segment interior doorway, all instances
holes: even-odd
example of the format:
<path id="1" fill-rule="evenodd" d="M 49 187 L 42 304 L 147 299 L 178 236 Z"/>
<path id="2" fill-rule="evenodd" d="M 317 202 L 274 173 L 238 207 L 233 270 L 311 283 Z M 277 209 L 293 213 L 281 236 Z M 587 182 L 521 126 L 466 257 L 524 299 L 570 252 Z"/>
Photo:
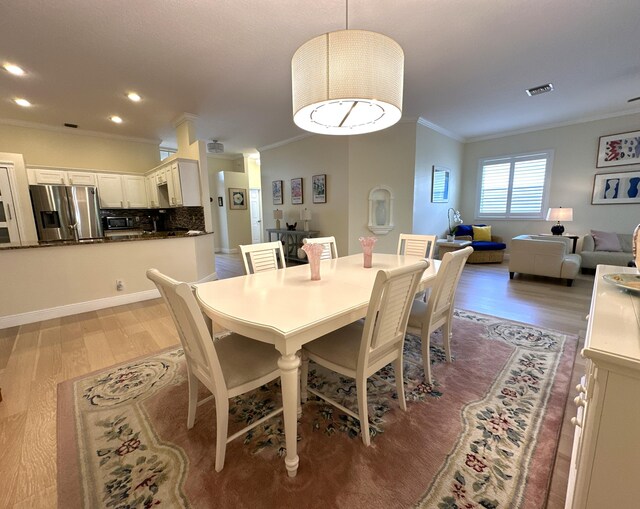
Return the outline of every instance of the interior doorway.
<path id="1" fill-rule="evenodd" d="M 260 189 L 254 189 L 249 189 L 249 198 L 251 221 L 251 235 L 253 244 L 261 243 L 263 238 L 262 227 L 261 191 Z"/>

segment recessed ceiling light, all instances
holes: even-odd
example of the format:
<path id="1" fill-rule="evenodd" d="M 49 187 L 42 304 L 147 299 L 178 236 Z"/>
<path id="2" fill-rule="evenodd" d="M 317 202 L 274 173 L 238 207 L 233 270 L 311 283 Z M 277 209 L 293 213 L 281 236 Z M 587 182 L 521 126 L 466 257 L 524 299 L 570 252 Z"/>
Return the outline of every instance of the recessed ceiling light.
<path id="1" fill-rule="evenodd" d="M 14 102 L 20 106 L 24 107 L 28 107 L 31 106 L 31 103 L 27 100 L 23 98 L 16 98 L 15 97 Z"/>
<path id="2" fill-rule="evenodd" d="M 115 123 L 119 124 L 123 122 L 122 118 L 118 116 L 114 115 L 110 117 L 110 120 Z"/>
<path id="3" fill-rule="evenodd" d="M 6 71 L 17 76 L 21 76 L 25 75 L 25 71 L 20 67 L 16 65 L 7 63 L 6 62 L 3 66 Z"/>
<path id="4" fill-rule="evenodd" d="M 142 100 L 141 99 L 140 95 L 134 92 L 130 92 L 127 96 L 130 100 L 134 102 L 138 102 Z"/>

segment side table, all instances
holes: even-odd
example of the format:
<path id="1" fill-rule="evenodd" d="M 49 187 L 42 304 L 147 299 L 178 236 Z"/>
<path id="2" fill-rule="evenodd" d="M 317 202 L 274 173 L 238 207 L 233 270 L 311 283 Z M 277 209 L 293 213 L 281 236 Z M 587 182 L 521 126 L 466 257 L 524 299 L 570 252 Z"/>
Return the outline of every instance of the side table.
<path id="1" fill-rule="evenodd" d="M 302 245 L 303 238 L 310 238 L 317 237 L 320 231 L 306 231 L 282 229 L 266 229 L 269 238 L 269 242 L 276 240 L 282 242 L 283 246 L 284 256 L 287 262 L 307 263 L 308 259 L 298 258 L 298 250 Z"/>
<path id="2" fill-rule="evenodd" d="M 578 235 L 568 234 L 557 235 L 549 234 L 537 234 L 541 236 L 558 237 L 563 237 L 572 239 L 573 243 L 573 248 L 572 253 L 576 252 L 577 241 L 579 237 Z"/>
<path id="3" fill-rule="evenodd" d="M 466 240 L 457 240 L 449 241 L 445 239 L 440 239 L 436 241 L 436 245 L 438 249 L 438 255 L 440 260 L 445 253 L 455 251 L 471 245 L 473 242 Z"/>

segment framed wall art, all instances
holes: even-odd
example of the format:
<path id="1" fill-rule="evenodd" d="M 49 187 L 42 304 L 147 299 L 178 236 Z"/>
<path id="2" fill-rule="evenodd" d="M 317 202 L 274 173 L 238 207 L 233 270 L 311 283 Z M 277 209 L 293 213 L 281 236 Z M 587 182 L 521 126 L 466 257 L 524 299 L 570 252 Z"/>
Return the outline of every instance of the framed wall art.
<path id="1" fill-rule="evenodd" d="M 449 199 L 449 192 L 450 170 L 446 168 L 433 165 L 432 170 L 432 192 L 431 201 L 434 203 L 446 203 Z"/>
<path id="2" fill-rule="evenodd" d="M 229 188 L 229 208 L 232 210 L 240 210 L 247 209 L 247 204 L 246 189 L 236 188 Z"/>
<path id="3" fill-rule="evenodd" d="M 277 180 L 272 182 L 272 189 L 273 205 L 283 205 L 283 195 L 282 191 L 283 185 L 283 180 Z"/>
<path id="4" fill-rule="evenodd" d="M 596 174 L 594 177 L 594 182 L 592 200 L 592 204 L 636 204 L 640 203 L 640 171 L 631 172 Z"/>
<path id="5" fill-rule="evenodd" d="M 303 178 L 295 178 L 291 180 L 291 204 L 303 204 Z"/>
<path id="6" fill-rule="evenodd" d="M 596 168 L 627 165 L 640 164 L 640 131 L 629 132 L 600 137 L 598 151 Z"/>
<path id="7" fill-rule="evenodd" d="M 320 175 L 314 175 L 312 178 L 312 203 L 326 203 L 326 174 L 322 174 Z"/>
<path id="8" fill-rule="evenodd" d="M 219 196 L 221 197 L 218 197 L 218 205 L 219 207 L 223 207 L 223 197 Z"/>

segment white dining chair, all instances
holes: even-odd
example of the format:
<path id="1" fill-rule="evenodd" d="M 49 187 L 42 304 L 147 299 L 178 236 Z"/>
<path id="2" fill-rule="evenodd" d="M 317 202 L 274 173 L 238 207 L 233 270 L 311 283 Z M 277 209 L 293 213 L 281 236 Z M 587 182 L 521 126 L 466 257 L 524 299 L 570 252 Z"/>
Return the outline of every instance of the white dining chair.
<path id="1" fill-rule="evenodd" d="M 323 251 L 320 258 L 321 260 L 326 259 L 331 259 L 338 258 L 337 246 L 336 241 L 334 236 L 327 236 L 329 237 L 303 238 L 303 244 L 321 244 L 323 247 Z"/>
<path id="2" fill-rule="evenodd" d="M 431 259 L 434 257 L 436 242 L 437 238 L 436 235 L 406 234 L 400 233 L 397 251 L 398 255 L 410 255 L 423 257 Z"/>
<path id="3" fill-rule="evenodd" d="M 406 403 L 404 395 L 402 358 L 404 341 L 409 311 L 419 282 L 429 263 L 426 259 L 415 264 L 395 269 L 378 271 L 372 292 L 365 320 L 352 323 L 304 345 L 302 351 L 301 388 L 301 401 L 306 402 L 307 390 L 360 421 L 363 443 L 370 446 L 367 400 L 367 378 L 388 364 L 393 363 L 398 399 L 402 409 L 406 411 Z M 309 359 L 336 372 L 355 379 L 358 405 L 358 413 L 354 412 L 318 391 L 307 386 Z"/>
<path id="4" fill-rule="evenodd" d="M 269 242 L 239 246 L 246 274 L 252 274 L 286 267 L 283 249 L 280 241 Z"/>
<path id="5" fill-rule="evenodd" d="M 217 337 L 210 334 L 201 311 L 194 296 L 192 287 L 186 283 L 176 281 L 161 273 L 156 269 L 148 269 L 145 275 L 154 282 L 168 307 L 177 330 L 185 354 L 188 379 L 189 400 L 188 405 L 187 428 L 191 429 L 194 425 L 197 407 L 215 397 L 216 415 L 216 447 L 215 470 L 220 472 L 224 465 L 226 449 L 226 444 L 258 425 L 282 412 L 282 407 L 278 408 L 234 434 L 228 437 L 229 399 L 253 390 L 279 377 L 280 373 L 277 363 L 280 356 L 272 346 L 234 333 L 228 333 Z M 211 392 L 210 396 L 198 402 L 198 392 L 200 382 Z"/>
<path id="6" fill-rule="evenodd" d="M 420 299 L 415 299 L 412 305 L 408 323 L 408 329 L 420 329 L 422 355 L 426 382 L 432 383 L 430 359 L 430 334 L 442 326 L 443 344 L 447 361 L 451 363 L 451 349 L 450 344 L 452 333 L 452 323 L 455 293 L 464 267 L 468 258 L 473 252 L 473 248 L 469 246 L 463 249 L 446 253 L 443 257 L 428 299 L 426 303 Z"/>

